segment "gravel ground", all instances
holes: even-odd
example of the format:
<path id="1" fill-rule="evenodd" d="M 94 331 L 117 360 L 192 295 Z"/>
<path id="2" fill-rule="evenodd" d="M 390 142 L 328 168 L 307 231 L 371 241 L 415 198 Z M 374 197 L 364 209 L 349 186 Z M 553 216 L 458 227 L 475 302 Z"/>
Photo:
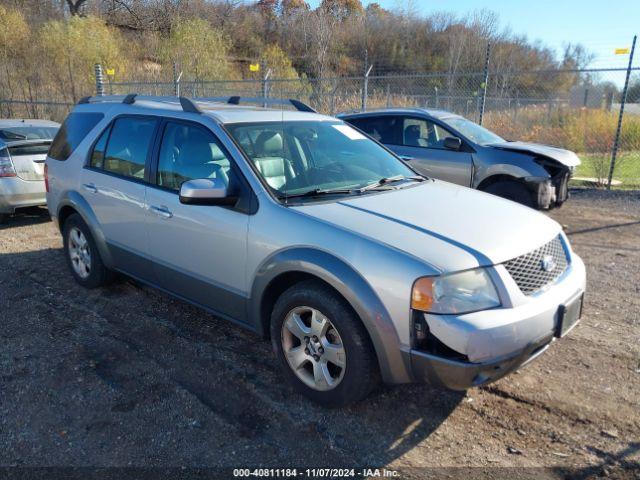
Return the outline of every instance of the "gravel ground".
<path id="1" fill-rule="evenodd" d="M 193 307 L 125 279 L 108 288 L 88 292 L 75 284 L 64 263 L 60 235 L 43 210 L 12 218 L 0 231 L 0 467 L 68 466 L 85 467 L 159 467 L 163 468 L 329 466 L 385 467 L 401 471 L 401 476 L 417 478 L 436 473 L 452 477 L 564 478 L 567 473 L 577 478 L 605 475 L 615 478 L 640 478 L 640 194 L 578 191 L 563 208 L 550 214 L 565 226 L 575 249 L 587 263 L 589 288 L 582 322 L 564 340 L 555 343 L 538 361 L 492 385 L 459 393 L 417 385 L 384 388 L 360 404 L 343 410 L 327 410 L 308 402 L 284 384 L 267 342 Z M 471 472 L 433 469 L 454 466 L 477 467 Z"/>

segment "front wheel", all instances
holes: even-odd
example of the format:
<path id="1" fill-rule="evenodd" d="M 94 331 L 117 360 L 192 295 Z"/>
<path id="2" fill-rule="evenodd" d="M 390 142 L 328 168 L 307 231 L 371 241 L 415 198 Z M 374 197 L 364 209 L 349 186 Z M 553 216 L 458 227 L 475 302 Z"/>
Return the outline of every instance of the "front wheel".
<path id="1" fill-rule="evenodd" d="M 535 208 L 535 204 L 531 193 L 523 183 L 511 180 L 506 180 L 502 181 L 499 181 L 490 185 L 483 190 L 486 192 L 513 201 L 532 208 Z"/>
<path id="2" fill-rule="evenodd" d="M 284 292 L 277 301 L 271 316 L 271 336 L 274 350 L 279 359 L 285 375 L 291 384 L 307 397 L 325 406 L 337 407 L 356 402 L 368 395 L 378 382 L 377 360 L 368 335 L 360 320 L 343 298 L 330 288 L 320 282 L 306 281 L 293 286 Z"/>

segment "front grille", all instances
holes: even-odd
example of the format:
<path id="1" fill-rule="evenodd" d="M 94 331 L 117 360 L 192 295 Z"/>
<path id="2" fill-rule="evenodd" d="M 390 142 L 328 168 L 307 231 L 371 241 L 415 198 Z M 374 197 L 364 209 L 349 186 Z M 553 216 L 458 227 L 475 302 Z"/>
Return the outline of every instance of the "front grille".
<path id="1" fill-rule="evenodd" d="M 566 254 L 560 236 L 556 236 L 553 240 L 541 247 L 531 252 L 511 260 L 504 263 L 504 265 L 518 286 L 525 295 L 530 295 L 537 292 L 554 281 L 566 270 L 568 263 Z M 555 267 L 551 269 L 550 265 L 555 262 Z"/>

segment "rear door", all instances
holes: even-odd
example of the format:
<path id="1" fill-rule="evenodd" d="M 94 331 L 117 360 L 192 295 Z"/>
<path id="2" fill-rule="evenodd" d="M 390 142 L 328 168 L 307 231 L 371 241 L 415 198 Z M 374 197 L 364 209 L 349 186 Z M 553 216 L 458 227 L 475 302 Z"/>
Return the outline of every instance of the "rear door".
<path id="1" fill-rule="evenodd" d="M 444 147 L 444 139 L 448 137 L 456 137 L 455 135 L 436 123 L 423 118 L 404 116 L 400 118 L 401 127 L 401 138 L 400 145 L 389 146 L 406 161 L 410 162 L 415 169 L 428 176 L 465 186 L 471 186 L 472 170 L 472 154 L 463 147 L 461 150 L 452 150 Z"/>
<path id="2" fill-rule="evenodd" d="M 94 145 L 86 165 L 81 174 L 81 191 L 94 211 L 113 256 L 117 268 L 143 279 L 153 280 L 153 270 L 148 258 L 145 223 L 146 213 L 145 185 L 151 149 L 159 122 L 158 118 L 146 116 L 120 116 L 115 119 L 99 137 Z"/>
<path id="3" fill-rule="evenodd" d="M 8 149 L 13 164 L 16 171 L 16 175 L 23 180 L 30 181 L 43 181 L 44 177 L 44 165 L 46 157 L 51 141 L 41 141 L 10 142 Z"/>

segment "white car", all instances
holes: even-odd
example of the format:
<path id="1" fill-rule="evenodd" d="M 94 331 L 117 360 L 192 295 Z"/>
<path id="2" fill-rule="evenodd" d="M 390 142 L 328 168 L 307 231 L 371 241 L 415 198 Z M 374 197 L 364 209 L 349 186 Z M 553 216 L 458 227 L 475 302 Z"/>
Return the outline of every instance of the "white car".
<path id="1" fill-rule="evenodd" d="M 44 168 L 46 156 L 50 145 L 60 126 L 57 122 L 42 120 L 22 120 L 0 119 L 0 223 L 9 215 L 14 213 L 17 208 L 46 205 L 46 190 L 44 180 Z"/>

